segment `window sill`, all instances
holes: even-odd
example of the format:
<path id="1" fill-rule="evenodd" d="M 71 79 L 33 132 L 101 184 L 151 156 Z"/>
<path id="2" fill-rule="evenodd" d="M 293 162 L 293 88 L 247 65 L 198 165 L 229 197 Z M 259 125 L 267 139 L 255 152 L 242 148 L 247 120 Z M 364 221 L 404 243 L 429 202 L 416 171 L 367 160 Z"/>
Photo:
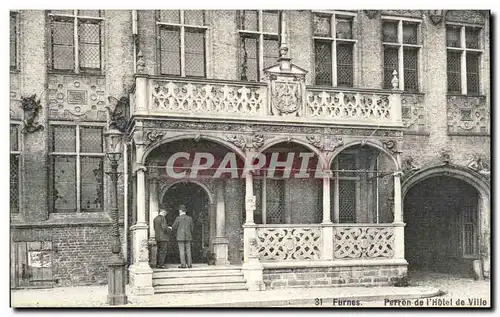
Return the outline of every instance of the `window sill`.
<path id="1" fill-rule="evenodd" d="M 77 226 L 109 226 L 113 223 L 110 217 L 106 212 L 85 213 L 81 213 L 50 213 L 49 218 L 45 221 L 30 222 L 25 220 L 24 218 L 24 222 L 21 217 L 11 218 L 11 226 L 18 228 L 47 227 L 54 227 Z M 123 219 L 118 222 L 123 224 Z"/>
<path id="2" fill-rule="evenodd" d="M 73 71 L 65 71 L 53 70 L 49 70 L 46 72 L 50 75 L 63 75 L 82 76 L 98 76 L 103 77 L 105 76 L 104 71 L 94 72 L 83 72 L 77 73 Z"/>
<path id="3" fill-rule="evenodd" d="M 486 96 L 487 95 L 479 94 L 470 94 L 452 93 L 447 93 L 447 96 L 450 97 L 472 97 L 470 98 L 476 97 L 485 98 Z"/>

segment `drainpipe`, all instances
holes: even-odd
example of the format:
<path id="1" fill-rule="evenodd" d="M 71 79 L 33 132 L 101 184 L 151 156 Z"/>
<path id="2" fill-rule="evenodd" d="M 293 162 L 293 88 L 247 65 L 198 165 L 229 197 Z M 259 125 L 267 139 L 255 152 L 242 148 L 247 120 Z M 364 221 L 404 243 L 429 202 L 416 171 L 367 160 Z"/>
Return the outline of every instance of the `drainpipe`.
<path id="1" fill-rule="evenodd" d="M 137 58 L 138 32 L 138 23 L 137 10 L 133 10 L 131 11 L 132 19 L 132 25 L 133 45 L 133 53 L 134 59 L 133 57 L 134 63 L 134 73 L 137 73 Z"/>

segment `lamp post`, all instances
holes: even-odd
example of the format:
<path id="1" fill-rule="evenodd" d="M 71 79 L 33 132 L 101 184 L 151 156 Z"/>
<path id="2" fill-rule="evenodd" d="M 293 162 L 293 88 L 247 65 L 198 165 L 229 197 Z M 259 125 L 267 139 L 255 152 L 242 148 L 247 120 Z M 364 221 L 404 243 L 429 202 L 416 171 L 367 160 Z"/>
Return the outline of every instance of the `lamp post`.
<path id="1" fill-rule="evenodd" d="M 122 154 L 122 133 L 116 129 L 110 129 L 105 133 L 106 143 L 106 155 L 110 161 L 111 171 L 106 173 L 110 176 L 112 184 L 111 189 L 111 197 L 109 206 L 109 210 L 112 218 L 112 242 L 111 247 L 112 255 L 108 263 L 108 294 L 107 301 L 109 305 L 123 305 L 127 303 L 127 298 L 125 290 L 125 268 L 126 262 L 120 255 L 121 245 L 120 241 L 119 224 L 117 201 L 117 194 L 118 178 L 121 173 L 117 172 L 118 166 L 118 162 Z"/>

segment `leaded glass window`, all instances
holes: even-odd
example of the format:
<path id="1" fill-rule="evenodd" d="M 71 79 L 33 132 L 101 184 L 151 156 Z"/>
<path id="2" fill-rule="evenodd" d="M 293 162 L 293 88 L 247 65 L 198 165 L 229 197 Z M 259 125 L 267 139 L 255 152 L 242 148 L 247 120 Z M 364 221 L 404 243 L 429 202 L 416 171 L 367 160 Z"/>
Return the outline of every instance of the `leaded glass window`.
<path id="1" fill-rule="evenodd" d="M 313 12 L 313 24 L 315 63 L 315 85 L 340 86 L 353 87 L 354 83 L 354 46 L 356 42 L 354 36 L 353 25 L 355 14 L 351 15 L 345 12 L 336 13 Z"/>
<path id="2" fill-rule="evenodd" d="M 160 10 L 157 15 L 157 20 L 159 36 L 158 48 L 160 61 L 159 66 L 159 73 L 163 75 L 169 75 L 199 77 L 206 77 L 206 34 L 207 28 L 205 24 L 205 12 L 202 10 Z"/>
<path id="3" fill-rule="evenodd" d="M 284 223 L 285 209 L 284 203 L 285 201 L 285 180 L 281 179 L 266 179 L 266 224 L 279 224 Z"/>
<path id="4" fill-rule="evenodd" d="M 18 13 L 16 12 L 11 12 L 10 15 L 10 68 L 13 69 L 17 69 L 17 45 L 18 39 L 17 41 L 18 27 Z"/>
<path id="5" fill-rule="evenodd" d="M 278 35 L 279 25 L 279 12 L 274 10 L 241 10 L 237 12 L 239 33 L 240 37 L 239 54 L 239 74 L 240 80 L 247 81 L 259 81 L 262 76 L 262 70 L 276 64 L 279 57 L 279 39 Z"/>
<path id="6" fill-rule="evenodd" d="M 461 67 L 460 62 L 461 64 L 461 53 L 453 51 L 448 51 L 447 56 L 447 80 L 448 92 L 459 93 L 461 92 L 461 70 L 460 72 Z"/>
<path id="7" fill-rule="evenodd" d="M 454 25 L 447 25 L 446 29 L 447 57 L 447 85 L 449 93 L 470 94 L 480 94 L 480 81 L 481 59 L 482 50 L 481 47 L 481 28 L 472 26 Z"/>
<path id="8" fill-rule="evenodd" d="M 102 23 L 103 19 L 99 10 L 52 10 L 49 15 L 51 20 L 51 66 L 52 70 L 82 72 L 99 72 L 102 68 L 102 35 L 103 37 Z"/>
<path id="9" fill-rule="evenodd" d="M 382 21 L 382 39 L 384 48 L 383 85 L 384 89 L 393 89 L 392 79 L 395 78 L 393 74 L 396 70 L 399 83 L 398 88 L 405 91 L 416 92 L 419 90 L 419 51 L 421 47 L 420 32 L 420 22 L 417 21 L 393 18 Z"/>
<path id="10" fill-rule="evenodd" d="M 21 168 L 20 159 L 21 154 L 20 141 L 19 124 L 11 124 L 10 127 L 10 213 L 19 213 L 20 197 L 20 176 Z"/>
<path id="11" fill-rule="evenodd" d="M 53 212 L 67 213 L 70 212 L 89 212 L 102 211 L 103 207 L 103 172 L 104 168 L 103 137 L 103 128 L 99 126 L 71 125 L 51 125 L 50 134 L 50 140 L 52 165 L 52 177 L 51 184 L 53 201 L 52 202 L 52 208 Z"/>

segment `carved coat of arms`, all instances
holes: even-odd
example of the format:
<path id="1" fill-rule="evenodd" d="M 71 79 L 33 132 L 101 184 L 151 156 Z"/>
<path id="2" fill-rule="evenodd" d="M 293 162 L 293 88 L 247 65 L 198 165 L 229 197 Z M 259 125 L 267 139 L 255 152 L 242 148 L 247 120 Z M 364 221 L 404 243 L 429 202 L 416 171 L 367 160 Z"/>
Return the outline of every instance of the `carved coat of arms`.
<path id="1" fill-rule="evenodd" d="M 279 115 L 286 115 L 295 114 L 299 116 L 298 110 L 299 110 L 301 103 L 301 91 L 299 83 L 295 82 L 275 82 L 273 86 L 272 99 L 272 104 L 277 113 L 272 112 Z"/>

